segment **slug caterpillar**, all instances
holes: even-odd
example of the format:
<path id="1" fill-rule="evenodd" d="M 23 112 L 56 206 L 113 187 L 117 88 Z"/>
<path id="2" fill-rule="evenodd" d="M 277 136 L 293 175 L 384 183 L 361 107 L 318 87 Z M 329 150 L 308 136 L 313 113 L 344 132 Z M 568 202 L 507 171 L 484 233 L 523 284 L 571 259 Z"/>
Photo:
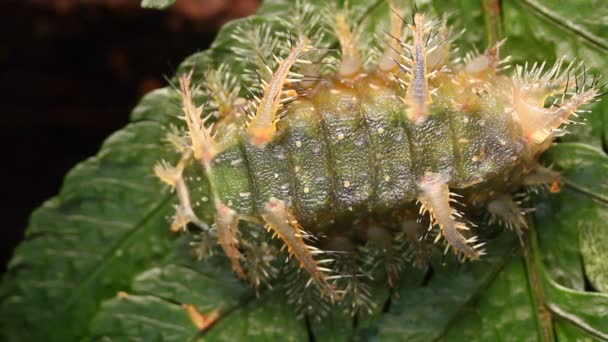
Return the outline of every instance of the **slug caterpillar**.
<path id="1" fill-rule="evenodd" d="M 393 5 L 387 33 L 364 42 L 353 24 L 350 9 L 331 9 L 321 15 L 312 5 L 297 2 L 293 17 L 278 19 L 281 31 L 254 22 L 233 32 L 233 52 L 245 67 L 235 74 L 227 64 L 217 65 L 208 71 L 201 84 L 193 85 L 191 72 L 179 78 L 184 128 L 171 131 L 166 138 L 181 156 L 175 166 L 161 160 L 153 172 L 174 190 L 179 203 L 170 230 L 186 230 L 187 224 L 198 229 L 201 252 L 210 250 L 217 242 L 229 260 L 235 275 L 258 287 L 271 284 L 277 274 L 306 281 L 288 288 L 295 298 L 311 285 L 331 301 L 350 300 L 353 308 L 371 304 L 365 281 L 379 267 L 392 287 L 404 263 L 424 264 L 434 245 L 443 244 L 459 258 L 476 260 L 484 257 L 483 241 L 475 224 L 485 214 L 522 237 L 526 228 L 525 212 L 513 195 L 523 187 L 548 185 L 552 191 L 559 191 L 559 174 L 539 164 L 537 159 L 581 107 L 599 97 L 597 78 L 589 78 L 584 67 L 559 61 L 554 65 L 515 66 L 512 75 L 504 73 L 509 59 L 500 57 L 501 40 L 483 52 L 458 58 L 454 46 L 458 35 L 450 32 L 444 19 L 430 20 L 421 13 L 408 14 Z M 203 205 L 214 207 L 214 222 L 205 222 L 197 213 Z M 200 94 L 205 100 L 201 107 L 194 99 Z M 283 263 L 284 257 L 291 257 L 292 263 Z M 209 186 L 199 191 L 202 181 Z"/>

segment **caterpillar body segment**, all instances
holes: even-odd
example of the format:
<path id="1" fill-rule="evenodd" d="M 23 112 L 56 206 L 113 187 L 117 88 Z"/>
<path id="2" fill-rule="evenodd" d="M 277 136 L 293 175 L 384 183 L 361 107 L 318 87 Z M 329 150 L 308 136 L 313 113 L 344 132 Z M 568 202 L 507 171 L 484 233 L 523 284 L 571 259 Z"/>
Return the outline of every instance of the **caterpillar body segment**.
<path id="1" fill-rule="evenodd" d="M 219 66 L 199 88 L 208 96 L 208 108 L 195 106 L 189 74 L 180 79 L 185 134 L 170 137 L 182 159 L 174 166 L 162 162 L 154 168 L 157 176 L 175 190 L 179 203 L 173 227 L 181 229 L 192 222 L 216 238 L 237 276 L 260 286 L 272 280 L 272 275 L 289 269 L 278 261 L 283 246 L 320 291 L 337 300 L 342 289 L 354 289 L 365 277 L 344 272 L 373 273 L 365 267 L 379 263 L 369 261 L 370 241 L 385 264 L 387 280 L 394 285 L 399 268 L 395 260 L 405 260 L 404 240 L 419 251 L 411 253 L 420 265 L 431 252 L 433 243 L 426 238 L 433 234 L 462 259 L 483 259 L 480 223 L 485 214 L 521 236 L 526 230 L 525 212 L 511 195 L 523 188 L 549 184 L 554 191 L 559 189 L 559 174 L 538 165 L 538 156 L 551 145 L 552 138 L 582 106 L 597 99 L 597 80 L 588 80 L 579 67 L 559 63 L 549 69 L 539 66 L 516 68 L 514 77 L 503 74 L 505 59 L 500 59 L 499 51 L 503 41 L 479 55 L 460 60 L 453 55 L 452 41 L 446 24 L 425 25 L 423 14 L 415 14 L 413 23 L 401 22 L 401 11 L 394 10 L 385 45 L 370 68 L 364 67 L 358 36 L 342 11 L 332 25 L 333 39 L 342 47 L 333 72 L 320 73 L 321 65 L 333 60 L 303 36 L 314 37 L 299 29 L 296 37 L 281 33 L 291 41 L 275 51 L 254 50 L 253 66 L 272 58 L 272 66 L 257 70 L 258 80 L 249 75 L 233 76 L 241 85 L 221 79 L 225 66 Z M 184 171 L 197 172 L 207 185 L 208 194 L 202 196 L 194 180 L 184 178 Z M 198 207 L 211 206 L 214 218 L 201 219 Z M 262 30 L 267 41 L 259 46 L 276 47 L 275 38 L 268 38 L 269 32 Z M 313 67 L 298 70 L 298 63 Z M 301 70 L 314 70 L 315 75 L 307 75 Z M 214 221 L 215 231 L 204 223 Z M 270 233 L 280 239 L 269 240 Z"/>
<path id="2" fill-rule="evenodd" d="M 370 204 L 373 196 L 374 176 L 373 171 L 373 155 L 370 144 L 368 132 L 361 108 L 358 92 L 354 88 L 340 86 L 336 84 L 327 84 L 327 88 L 321 88 L 314 101 L 318 109 L 325 137 L 323 141 L 327 149 L 327 158 L 331 166 L 333 209 L 341 212 L 354 211 L 363 209 Z M 307 143 L 316 144 L 311 141 Z"/>
<path id="3" fill-rule="evenodd" d="M 365 120 L 373 164 L 375 171 L 372 204 L 374 208 L 391 208 L 397 202 L 403 199 L 413 199 L 416 195 L 416 175 L 413 167 L 414 161 L 413 156 L 415 152 L 413 146 L 410 142 L 412 126 L 404 122 L 402 103 L 399 92 L 388 90 L 385 84 L 376 80 L 370 82 L 364 87 L 360 87 L 360 101 L 361 113 Z"/>

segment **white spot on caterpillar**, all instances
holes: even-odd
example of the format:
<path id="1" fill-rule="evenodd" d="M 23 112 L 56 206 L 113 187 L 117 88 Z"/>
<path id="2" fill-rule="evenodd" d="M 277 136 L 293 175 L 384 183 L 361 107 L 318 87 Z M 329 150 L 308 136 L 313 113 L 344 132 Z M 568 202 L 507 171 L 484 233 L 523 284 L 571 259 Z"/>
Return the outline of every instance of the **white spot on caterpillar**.
<path id="1" fill-rule="evenodd" d="M 297 142 L 295 143 L 298 148 L 302 146 L 302 142 L 298 140 L 299 141 L 295 141 Z"/>
<path id="2" fill-rule="evenodd" d="M 202 198 L 201 196 L 201 201 L 206 202 L 209 200 L 207 196 L 203 196 Z"/>
<path id="3" fill-rule="evenodd" d="M 239 193 L 239 196 L 242 198 L 248 198 L 252 195 L 251 194 L 250 192 L 243 192 Z"/>
<path id="4" fill-rule="evenodd" d="M 463 116 L 463 122 L 466 124 L 470 123 L 469 122 L 469 118 L 467 116 Z"/>
<path id="5" fill-rule="evenodd" d="M 280 176 L 279 175 L 278 173 L 274 173 L 273 177 L 276 179 Z"/>
<path id="6" fill-rule="evenodd" d="M 458 141 L 459 143 L 463 144 L 467 144 L 471 141 L 468 139 L 464 138 L 460 138 Z"/>
<path id="7" fill-rule="evenodd" d="M 235 166 L 240 164 L 244 161 L 241 159 L 234 159 L 236 160 L 232 160 L 230 164 L 233 166 Z"/>
<path id="8" fill-rule="evenodd" d="M 300 168 L 300 167 L 296 165 L 294 168 L 294 172 L 297 172 L 295 173 L 299 172 Z"/>
<path id="9" fill-rule="evenodd" d="M 339 140 L 345 139 L 343 138 L 345 137 L 343 133 L 338 133 L 337 138 Z"/>
<path id="10" fill-rule="evenodd" d="M 389 182 L 391 178 L 391 177 L 387 175 L 388 176 L 385 176 L 384 180 L 387 182 Z"/>
<path id="11" fill-rule="evenodd" d="M 381 127 L 377 129 L 378 134 L 383 134 L 384 133 L 384 129 Z"/>
<path id="12" fill-rule="evenodd" d="M 304 187 L 303 192 L 307 194 L 308 193 L 310 192 L 310 188 L 308 187 Z"/>
<path id="13" fill-rule="evenodd" d="M 349 188 L 351 185 L 350 181 L 344 181 L 343 184 L 344 188 Z"/>

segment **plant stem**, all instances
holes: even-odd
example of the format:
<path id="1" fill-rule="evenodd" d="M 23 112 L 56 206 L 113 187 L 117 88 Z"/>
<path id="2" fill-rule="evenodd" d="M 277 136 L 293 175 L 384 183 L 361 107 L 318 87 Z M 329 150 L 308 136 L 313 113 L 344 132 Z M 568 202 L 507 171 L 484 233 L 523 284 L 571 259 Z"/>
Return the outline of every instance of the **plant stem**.
<path id="1" fill-rule="evenodd" d="M 501 0 L 481 0 L 482 8 L 483 10 L 486 29 L 488 47 L 492 47 L 499 41 L 502 34 L 500 25 L 501 5 Z"/>
<path id="2" fill-rule="evenodd" d="M 542 280 L 539 271 L 542 265 L 538 255 L 538 249 L 537 236 L 534 224 L 530 223 L 528 233 L 524 235 L 523 244 L 523 250 L 530 290 L 533 298 L 536 309 L 537 324 L 539 329 L 539 340 L 548 342 L 555 341 L 551 312 L 546 305 L 545 297 Z"/>

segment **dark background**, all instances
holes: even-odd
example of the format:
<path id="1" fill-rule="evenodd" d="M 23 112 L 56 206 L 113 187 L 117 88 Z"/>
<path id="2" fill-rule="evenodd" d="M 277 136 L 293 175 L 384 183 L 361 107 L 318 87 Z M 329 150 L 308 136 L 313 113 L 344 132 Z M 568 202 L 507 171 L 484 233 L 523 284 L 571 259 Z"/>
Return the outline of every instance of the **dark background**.
<path id="1" fill-rule="evenodd" d="M 131 110 L 142 95 L 151 90 L 165 85 L 164 76 L 169 76 L 185 57 L 208 46 L 221 24 L 232 18 L 248 15 L 255 11 L 259 0 L 179 0 L 171 10 L 159 11 L 139 9 L 139 0 L 3 0 L 0 4 L 0 145 L 2 149 L 0 175 L 2 183 L 0 273 L 3 272 L 16 244 L 22 239 L 30 212 L 45 200 L 58 192 L 63 178 L 67 171 L 80 161 L 96 153 L 103 139 L 126 124 Z"/>

